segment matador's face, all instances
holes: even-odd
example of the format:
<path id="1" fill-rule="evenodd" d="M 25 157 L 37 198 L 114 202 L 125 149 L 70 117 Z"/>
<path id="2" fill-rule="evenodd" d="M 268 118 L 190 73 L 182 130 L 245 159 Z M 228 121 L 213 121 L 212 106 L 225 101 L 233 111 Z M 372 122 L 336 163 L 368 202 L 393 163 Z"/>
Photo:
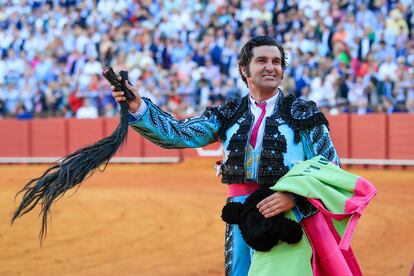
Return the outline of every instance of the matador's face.
<path id="1" fill-rule="evenodd" d="M 254 89 L 259 91 L 268 92 L 274 92 L 280 84 L 283 78 L 282 59 L 281 54 L 277 46 L 259 46 L 252 49 L 253 56 L 248 67 L 244 68 L 243 73 L 247 80 L 248 86 L 250 89 Z"/>

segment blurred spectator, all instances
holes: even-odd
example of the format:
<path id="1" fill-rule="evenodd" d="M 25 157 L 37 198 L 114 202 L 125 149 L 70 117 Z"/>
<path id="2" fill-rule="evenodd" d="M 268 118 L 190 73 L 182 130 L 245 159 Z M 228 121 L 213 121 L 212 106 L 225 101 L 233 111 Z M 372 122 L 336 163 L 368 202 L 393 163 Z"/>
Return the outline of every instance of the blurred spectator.
<path id="1" fill-rule="evenodd" d="M 104 107 L 104 117 L 111 118 L 117 116 L 117 110 L 115 108 L 111 103 L 107 103 Z"/>
<path id="2" fill-rule="evenodd" d="M 391 80 L 395 81 L 397 76 L 397 68 L 398 68 L 397 64 L 394 60 L 392 56 L 388 55 L 390 56 L 387 56 L 385 62 L 380 65 L 377 76 L 379 81 L 385 81 L 387 78 Z"/>
<path id="3" fill-rule="evenodd" d="M 36 114 L 39 114 L 39 116 L 44 116 L 47 114 L 48 108 L 45 95 L 42 89 L 39 84 L 36 84 L 36 89 L 34 93 L 33 99 L 34 105 L 34 110 Z"/>
<path id="4" fill-rule="evenodd" d="M 354 109 L 354 113 L 358 114 L 359 115 L 364 115 L 373 112 L 370 108 L 368 104 L 368 100 L 364 97 L 361 98 L 357 100 L 356 109 Z"/>
<path id="5" fill-rule="evenodd" d="M 234 98 L 239 98 L 240 96 L 240 90 L 237 88 L 233 79 L 229 78 L 230 79 L 227 79 L 223 87 L 222 94 L 223 94 L 225 99 Z"/>
<path id="6" fill-rule="evenodd" d="M 352 111 L 363 113 L 364 105 L 371 111 L 411 111 L 413 104 L 413 78 L 414 54 L 413 31 L 414 19 L 411 1 L 309 1 L 305 0 L 289 1 L 178 1 L 89 0 L 69 1 L 0 1 L 0 117 L 15 117 L 23 109 L 34 117 L 55 116 L 74 116 L 86 100 L 102 115 L 111 115 L 116 106 L 111 98 L 109 85 L 100 75 L 104 67 L 110 65 L 116 70 L 128 70 L 131 82 L 142 82 L 142 93 L 168 110 L 183 115 L 201 111 L 230 97 L 239 97 L 246 94 L 247 88 L 239 78 L 237 59 L 240 46 L 253 36 L 265 34 L 274 37 L 286 47 L 288 65 L 282 85 L 286 92 L 314 100 L 325 111 L 333 113 Z"/>
<path id="7" fill-rule="evenodd" d="M 33 115 L 29 112 L 28 112 L 23 104 L 19 103 L 18 103 L 16 107 L 16 118 L 22 120 L 32 119 L 33 117 Z"/>
<path id="8" fill-rule="evenodd" d="M 327 76 L 323 74 L 320 70 L 317 70 L 315 77 L 312 80 L 310 86 L 310 94 L 309 98 L 316 103 L 319 108 L 323 102 L 325 106 L 329 106 L 329 103 L 334 101 L 335 96 L 333 86 L 327 80 Z"/>
<path id="9" fill-rule="evenodd" d="M 98 109 L 92 105 L 90 100 L 88 99 L 84 99 L 83 105 L 77 110 L 76 114 L 76 118 L 81 119 L 93 119 L 98 117 Z"/>
<path id="10" fill-rule="evenodd" d="M 6 113 L 5 108 L 4 101 L 0 96 L 0 118 L 3 118 L 4 117 Z"/>
<path id="11" fill-rule="evenodd" d="M 295 95 L 298 96 L 302 96 L 302 92 L 301 94 L 302 88 L 307 87 L 309 86 L 311 82 L 310 71 L 309 67 L 304 67 L 300 76 L 296 79 L 295 84 Z"/>
<path id="12" fill-rule="evenodd" d="M 4 86 L 1 92 L 1 97 L 3 100 L 5 104 L 5 109 L 6 113 L 12 114 L 16 112 L 16 108 L 19 101 L 19 92 L 16 86 L 16 84 L 12 83 L 8 83 L 8 85 Z"/>
<path id="13" fill-rule="evenodd" d="M 363 83 L 363 81 L 362 77 L 357 77 L 356 81 L 351 83 L 350 85 L 350 89 L 348 95 L 348 100 L 350 107 L 351 111 L 361 107 L 361 104 L 364 105 L 368 106 L 368 99 L 366 93 L 366 84 Z"/>
<path id="14" fill-rule="evenodd" d="M 83 104 L 83 98 L 81 97 L 80 96 L 78 85 L 76 84 L 73 90 L 69 93 L 68 102 L 70 109 L 71 110 L 72 110 L 74 114 L 76 114 L 78 110 Z"/>
<path id="15" fill-rule="evenodd" d="M 311 100 L 310 97 L 311 91 L 309 86 L 304 86 L 301 88 L 300 95 L 301 93 L 300 98 L 307 101 Z"/>

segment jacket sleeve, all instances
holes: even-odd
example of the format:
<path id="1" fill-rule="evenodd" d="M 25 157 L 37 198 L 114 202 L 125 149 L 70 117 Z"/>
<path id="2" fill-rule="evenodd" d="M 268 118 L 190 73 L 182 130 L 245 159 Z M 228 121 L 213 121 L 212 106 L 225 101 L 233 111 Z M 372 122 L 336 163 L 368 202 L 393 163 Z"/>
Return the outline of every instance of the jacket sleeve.
<path id="1" fill-rule="evenodd" d="M 339 158 L 336 150 L 329 135 L 329 131 L 326 125 L 322 124 L 314 127 L 313 129 L 302 132 L 302 143 L 304 143 L 304 147 L 305 151 L 306 159 L 309 160 L 318 155 L 320 155 L 324 157 L 335 164 L 339 166 L 340 164 Z M 299 195 L 291 194 L 292 197 L 295 202 L 296 208 L 299 213 L 299 217 L 302 219 L 311 216 L 317 212 L 318 212 L 317 208 L 315 207 L 305 198 Z"/>
<path id="2" fill-rule="evenodd" d="M 314 156 L 321 155 L 339 166 L 340 165 L 338 156 L 330 137 L 328 127 L 328 122 L 325 116 L 318 109 L 315 103 L 311 101 L 307 101 L 291 96 L 287 96 L 282 100 L 281 107 L 281 115 L 282 117 L 294 131 L 295 135 L 294 139 L 295 143 L 302 142 L 306 160 L 312 159 Z M 299 214 L 299 220 L 310 216 L 316 213 L 317 209 L 305 198 L 301 196 L 291 193 L 292 197 L 295 202 L 296 208 Z"/>
<path id="3" fill-rule="evenodd" d="M 143 97 L 143 100 L 147 106 L 145 110 L 137 117 L 130 115 L 131 116 L 129 124 L 135 131 L 151 142 L 164 148 L 192 148 L 201 147 L 214 142 L 218 140 L 218 134 L 221 124 L 214 113 L 210 112 L 204 112 L 202 115 L 182 120 L 178 120 L 169 114 L 161 110 L 149 100 Z"/>
<path id="4" fill-rule="evenodd" d="M 333 163 L 339 166 L 340 164 L 340 160 L 337 153 L 330 136 L 329 131 L 326 125 L 319 125 L 310 130 L 308 134 L 308 140 L 310 144 L 310 149 L 312 152 L 312 156 L 310 156 L 306 159 L 310 159 L 315 156 L 320 155 L 324 157 Z"/>

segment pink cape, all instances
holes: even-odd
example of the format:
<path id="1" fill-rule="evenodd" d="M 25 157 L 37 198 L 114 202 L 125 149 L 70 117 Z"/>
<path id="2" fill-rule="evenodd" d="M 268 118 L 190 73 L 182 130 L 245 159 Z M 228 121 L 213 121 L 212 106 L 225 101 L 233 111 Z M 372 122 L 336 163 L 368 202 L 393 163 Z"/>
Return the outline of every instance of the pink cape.
<path id="1" fill-rule="evenodd" d="M 301 223 L 311 244 L 313 253 L 312 262 L 312 267 L 314 276 L 344 276 L 351 275 L 356 276 L 363 275 L 358 263 L 350 246 L 350 242 L 357 222 L 366 206 L 376 193 L 375 188 L 367 181 L 360 176 L 355 187 L 355 194 L 346 201 L 345 210 L 344 214 L 335 214 L 327 210 L 319 200 L 315 199 L 308 200 L 321 211 L 316 214 L 303 220 Z M 332 219 L 339 219 L 350 218 L 342 238 L 341 238 L 333 224 Z"/>

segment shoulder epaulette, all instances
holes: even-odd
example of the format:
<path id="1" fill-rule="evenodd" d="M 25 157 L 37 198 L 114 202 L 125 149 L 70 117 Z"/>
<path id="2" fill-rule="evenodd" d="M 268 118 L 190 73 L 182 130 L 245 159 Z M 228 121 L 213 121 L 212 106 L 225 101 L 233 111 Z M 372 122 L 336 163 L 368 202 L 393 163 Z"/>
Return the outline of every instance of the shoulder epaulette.
<path id="1" fill-rule="evenodd" d="M 329 124 L 323 113 L 319 111 L 314 101 L 306 101 L 300 98 L 296 98 L 292 95 L 288 95 L 283 98 L 280 109 L 280 113 L 282 118 L 294 131 L 295 136 L 294 140 L 297 144 L 300 140 L 300 130 L 310 130 L 317 126 L 321 125 L 325 125 L 329 128 Z"/>
<path id="2" fill-rule="evenodd" d="M 222 141 L 226 139 L 225 133 L 227 129 L 233 125 L 244 113 L 248 107 L 248 99 L 246 95 L 245 97 L 241 98 L 231 98 L 225 101 L 224 103 L 217 107 L 211 107 L 207 108 L 203 115 L 204 116 L 209 117 L 214 114 L 220 122 L 221 125 L 219 133 L 219 137 Z"/>

